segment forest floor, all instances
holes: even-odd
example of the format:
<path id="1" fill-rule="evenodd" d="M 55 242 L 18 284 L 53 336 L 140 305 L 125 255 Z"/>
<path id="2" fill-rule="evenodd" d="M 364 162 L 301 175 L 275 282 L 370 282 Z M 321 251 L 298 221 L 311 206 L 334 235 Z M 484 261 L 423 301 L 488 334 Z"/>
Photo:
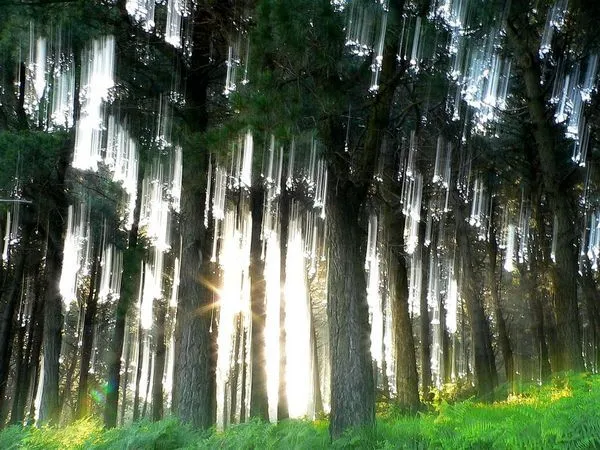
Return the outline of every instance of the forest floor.
<path id="1" fill-rule="evenodd" d="M 584 374 L 557 377 L 543 386 L 521 386 L 516 394 L 496 393 L 504 399 L 491 403 L 482 403 L 475 399 L 457 400 L 451 389 L 442 396 L 438 395 L 428 411 L 412 416 L 400 415 L 390 404 L 378 403 L 378 418 L 375 432 L 351 431 L 332 444 L 329 439 L 326 419 L 314 421 L 291 420 L 276 424 L 267 424 L 256 421 L 231 427 L 225 432 L 198 433 L 172 419 L 154 423 L 144 421 L 127 427 L 104 431 L 99 421 L 93 419 L 83 420 L 62 428 L 9 427 L 0 432 L 0 450 L 21 449 L 59 450 L 76 449 L 156 449 L 163 450 L 183 448 L 194 449 L 308 449 L 333 448 L 380 449 L 580 449 L 600 448 L 600 376 Z"/>

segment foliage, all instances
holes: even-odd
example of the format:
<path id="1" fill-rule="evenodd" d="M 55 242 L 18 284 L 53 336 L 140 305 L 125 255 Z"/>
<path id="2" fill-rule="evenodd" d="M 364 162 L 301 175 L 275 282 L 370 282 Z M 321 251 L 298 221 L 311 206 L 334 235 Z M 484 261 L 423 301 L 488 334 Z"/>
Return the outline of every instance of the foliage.
<path id="1" fill-rule="evenodd" d="M 27 188 L 30 183 L 32 192 L 27 192 L 30 196 L 39 195 L 49 188 L 55 176 L 56 162 L 59 158 L 60 154 L 68 143 L 68 136 L 64 133 L 48 133 L 33 131 L 23 131 L 19 132 L 7 132 L 0 134 L 0 163 L 3 169 L 0 175 L 0 192 L 5 195 L 10 194 L 15 188 L 15 181 L 17 177 Z"/>
<path id="2" fill-rule="evenodd" d="M 82 420 L 63 428 L 36 428 L 10 427 L 0 432 L 0 449 L 174 449 L 178 448 L 201 449 L 280 449 L 358 448 L 363 449 L 457 449 L 480 448 L 509 449 L 518 448 L 541 449 L 582 449 L 599 448 L 600 442 L 600 375 L 561 375 L 544 386 L 529 386 L 501 401 L 491 404 L 480 403 L 473 399 L 451 404 L 442 400 L 436 412 L 424 413 L 417 417 L 386 414 L 380 417 L 375 431 L 363 430 L 350 430 L 334 443 L 330 443 L 326 421 L 289 420 L 278 424 L 270 424 L 255 420 L 245 424 L 234 426 L 223 432 L 213 431 L 204 436 L 171 418 L 155 423 L 143 421 L 127 427 L 103 431 L 99 422 L 90 419 Z"/>

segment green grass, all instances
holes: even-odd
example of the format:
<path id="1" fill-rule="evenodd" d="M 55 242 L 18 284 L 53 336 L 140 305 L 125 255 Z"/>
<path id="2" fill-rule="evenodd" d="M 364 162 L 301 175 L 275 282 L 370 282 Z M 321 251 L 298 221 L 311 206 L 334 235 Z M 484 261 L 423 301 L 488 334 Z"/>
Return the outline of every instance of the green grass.
<path id="1" fill-rule="evenodd" d="M 104 431 L 97 420 L 82 420 L 62 429 L 10 427 L 0 432 L 0 449 L 61 449 L 158 449 L 163 450 L 183 448 L 192 449 L 310 449 L 329 448 L 390 449 L 600 449 L 600 376 L 581 374 L 554 378 L 548 385 L 526 387 L 518 394 L 492 404 L 480 403 L 473 399 L 450 403 L 438 397 L 431 412 L 413 416 L 403 416 L 390 405 L 380 405 L 376 430 L 372 432 L 352 430 L 332 444 L 329 440 L 327 422 L 323 420 L 314 422 L 293 420 L 277 424 L 267 424 L 256 421 L 232 427 L 224 432 L 199 433 L 173 419 L 167 419 L 157 423 L 141 422 L 128 427 Z"/>

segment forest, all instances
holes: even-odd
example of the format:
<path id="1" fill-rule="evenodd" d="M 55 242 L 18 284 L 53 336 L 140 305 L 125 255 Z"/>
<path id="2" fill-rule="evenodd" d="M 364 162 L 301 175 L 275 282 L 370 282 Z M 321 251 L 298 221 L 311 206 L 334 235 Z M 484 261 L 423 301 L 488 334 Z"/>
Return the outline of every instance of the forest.
<path id="1" fill-rule="evenodd" d="M 128 433 L 174 435 L 171 444 L 106 444 L 106 448 L 177 448 L 204 442 L 199 448 L 317 448 L 330 445 L 359 448 L 556 448 L 600 446 L 600 417 L 592 406 L 600 389 L 600 194 L 600 98 L 598 94 L 600 2 L 587 0 L 0 0 L 0 448 L 21 440 L 25 448 L 56 448 L 36 441 L 52 431 L 85 446 Z M 535 409 L 553 431 L 498 446 L 499 427 L 473 426 L 485 441 L 437 441 L 471 424 L 468 414 L 485 414 L 518 426 L 519 420 L 534 420 Z M 305 437 L 269 444 L 264 436 L 283 436 L 289 431 Z M 366 443 L 374 431 L 405 437 Z M 507 432 L 526 438 L 524 430 Z"/>

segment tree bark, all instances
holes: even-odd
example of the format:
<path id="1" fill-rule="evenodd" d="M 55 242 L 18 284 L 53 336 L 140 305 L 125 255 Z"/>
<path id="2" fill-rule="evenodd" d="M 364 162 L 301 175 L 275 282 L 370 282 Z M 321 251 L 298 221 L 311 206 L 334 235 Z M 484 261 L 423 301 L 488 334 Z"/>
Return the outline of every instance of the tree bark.
<path id="1" fill-rule="evenodd" d="M 136 369 L 135 387 L 134 391 L 133 412 L 133 422 L 139 421 L 140 416 L 140 390 L 144 353 L 144 346 L 146 345 L 147 337 L 147 332 L 143 328 L 139 322 L 138 327 L 138 343 L 138 351 Z"/>
<path id="2" fill-rule="evenodd" d="M 389 275 L 393 287 L 391 301 L 391 305 L 393 329 L 394 355 L 396 362 L 396 402 L 401 409 L 410 412 L 418 410 L 420 406 L 418 378 L 413 331 L 409 310 L 409 297 L 408 274 L 404 251 L 404 240 L 402 234 L 405 220 L 402 214 L 394 214 L 386 204 L 384 211 L 386 228 L 388 232 L 386 242 L 390 260 Z"/>
<path id="3" fill-rule="evenodd" d="M 557 332 L 556 347 L 553 351 L 555 364 L 554 371 L 573 370 L 580 371 L 584 369 L 583 363 L 577 294 L 578 263 L 577 252 L 577 228 L 573 221 L 575 209 L 574 190 L 565 181 L 565 173 L 571 168 L 565 167 L 565 150 L 560 146 L 556 128 L 552 123 L 545 101 L 545 94 L 541 81 L 541 64 L 537 55 L 537 47 L 533 50 L 529 48 L 527 35 L 528 29 L 518 30 L 515 24 L 520 23 L 513 10 L 509 18 L 507 29 L 507 37 L 517 56 L 515 56 L 526 90 L 528 111 L 533 127 L 533 133 L 542 172 L 544 189 L 549 205 L 555 216 L 556 251 L 554 257 L 555 261 L 551 267 L 553 290 L 553 306 Z"/>
<path id="4" fill-rule="evenodd" d="M 505 319 L 503 314 L 500 297 L 501 286 L 497 279 L 498 275 L 497 271 L 498 251 L 498 246 L 496 238 L 496 228 L 493 224 L 490 228 L 487 245 L 487 254 L 489 260 L 488 269 L 488 281 L 491 298 L 496 320 L 496 324 L 500 349 L 504 363 L 506 377 L 510 390 L 514 388 L 513 384 L 514 380 L 514 363 L 512 347 L 508 333 Z M 494 220 L 495 213 L 493 208 L 490 220 Z"/>
<path id="5" fill-rule="evenodd" d="M 142 412 L 140 417 L 143 419 L 147 417 L 148 399 L 150 395 L 151 389 L 152 376 L 151 375 L 153 372 L 155 360 L 155 356 L 154 352 L 150 351 L 149 354 L 149 359 L 148 376 L 146 382 L 144 393 L 144 399 Z"/>
<path id="6" fill-rule="evenodd" d="M 34 316 L 32 320 L 33 332 L 31 356 L 28 367 L 30 391 L 29 398 L 27 399 L 29 406 L 29 414 L 27 420 L 27 424 L 32 424 L 35 417 L 35 400 L 37 395 L 38 383 L 40 368 L 40 359 L 42 350 L 43 328 L 44 321 L 43 318 L 44 303 L 42 274 L 38 273 L 38 277 L 36 281 L 36 304 L 34 310 Z"/>
<path id="7" fill-rule="evenodd" d="M 491 338 L 491 333 L 477 285 L 477 278 L 473 264 L 473 254 L 463 203 L 459 198 L 459 193 L 455 190 L 453 194 L 456 230 L 457 257 L 455 261 L 456 273 L 462 274 L 461 293 L 464 300 L 469 320 L 472 336 L 471 342 L 474 354 L 475 375 L 478 394 L 491 400 L 497 380 L 495 361 Z"/>
<path id="8" fill-rule="evenodd" d="M 314 416 L 318 417 L 324 412 L 323 400 L 321 391 L 320 372 L 320 366 L 318 354 L 317 336 L 314 318 L 314 313 L 311 307 L 311 321 L 310 326 L 312 347 L 311 354 L 312 352 L 313 376 L 314 400 Z"/>
<path id="9" fill-rule="evenodd" d="M 412 324 L 409 313 L 408 294 L 408 281 L 406 265 L 402 256 L 391 256 L 396 260 L 391 263 L 394 284 L 395 296 L 392 300 L 392 317 L 394 324 L 396 368 L 396 383 L 397 403 L 402 410 L 413 412 L 419 409 L 420 405 L 418 379 L 414 341 L 412 330 Z"/>
<path id="10" fill-rule="evenodd" d="M 280 352 L 279 357 L 279 382 L 277 412 L 277 420 L 287 419 L 289 415 L 287 396 L 286 368 L 287 364 L 285 319 L 286 321 L 285 298 L 286 268 L 289 223 L 290 199 L 286 187 L 282 186 L 281 195 L 279 201 L 279 209 L 280 231 L 279 235 L 280 241 L 280 324 L 279 347 Z"/>
<path id="11" fill-rule="evenodd" d="M 138 169 L 137 194 L 133 215 L 133 223 L 129 233 L 128 246 L 123 255 L 123 269 L 120 293 L 116 307 L 114 332 L 107 358 L 108 374 L 106 401 L 104 412 L 104 426 L 111 429 L 117 425 L 118 405 L 121 371 L 121 364 L 126 326 L 126 318 L 132 304 L 138 296 L 141 270 L 143 249 L 138 244 L 138 237 L 141 206 L 142 188 L 145 170 L 144 164 L 140 164 Z"/>
<path id="12" fill-rule="evenodd" d="M 210 217 L 205 217 L 202 208 L 205 203 L 207 182 L 203 174 L 207 173 L 209 155 L 206 150 L 191 144 L 183 145 L 183 163 L 180 229 L 183 243 L 175 337 L 175 370 L 173 400 L 173 412 L 181 420 L 197 428 L 208 429 L 216 420 L 216 330 L 212 334 L 212 315 L 215 304 L 211 287 L 215 277 L 210 259 L 212 230 Z M 202 24 L 195 24 L 192 37 L 194 48 L 190 63 L 183 80 L 187 87 L 187 100 L 191 107 L 186 110 L 186 120 L 192 131 L 199 133 L 206 131 L 209 117 L 207 108 L 210 73 L 221 61 L 212 61 L 214 35 Z M 231 7 L 227 5 L 217 13 L 226 15 Z M 204 17 L 197 12 L 194 21 L 203 21 Z"/>
<path id="13" fill-rule="evenodd" d="M 600 350 L 600 292 L 591 267 L 591 263 L 586 254 L 583 257 L 582 272 L 580 275 L 580 283 L 585 301 L 586 308 L 589 325 L 592 337 L 592 344 L 593 352 L 592 361 L 597 362 Z M 586 368 L 589 371 L 593 371 L 594 362 L 591 367 Z"/>
<path id="14" fill-rule="evenodd" d="M 131 336 L 129 335 L 126 342 L 126 354 L 125 361 L 124 374 L 123 381 L 121 389 L 122 398 L 120 408 L 120 419 L 119 424 L 122 428 L 125 422 L 125 417 L 128 403 L 128 399 L 127 390 L 129 384 L 130 370 L 132 350 Z"/>
<path id="15" fill-rule="evenodd" d="M 421 244 L 418 251 L 421 251 L 422 279 L 422 286 L 420 300 L 420 315 L 419 322 L 421 342 L 420 350 L 421 374 L 421 388 L 424 400 L 429 401 L 433 400 L 431 364 L 431 335 L 428 299 L 429 267 L 431 247 L 425 245 L 425 223 L 419 224 L 419 241 Z"/>
<path id="16" fill-rule="evenodd" d="M 181 231 L 184 247 L 182 251 L 176 335 L 176 367 L 173 398 L 173 411 L 181 420 L 201 429 L 208 429 L 215 422 L 216 400 L 216 363 L 215 340 L 216 332 L 211 333 L 211 318 L 214 307 L 213 294 L 211 288 L 214 277 L 210 260 L 211 248 L 210 242 L 211 228 L 203 228 L 204 216 L 201 208 L 205 203 L 205 192 L 198 185 L 198 173 L 206 173 L 208 154 L 204 158 L 205 162 L 198 165 L 199 156 L 193 154 L 193 149 L 187 149 L 184 155 Z M 197 160 L 186 160 L 186 156 Z"/>
<path id="17" fill-rule="evenodd" d="M 91 411 L 91 407 L 88 382 L 89 376 L 90 363 L 93 350 L 94 335 L 97 307 L 98 293 L 96 288 L 100 275 L 100 241 L 98 240 L 94 245 L 93 261 L 91 270 L 89 290 L 85 310 L 82 338 L 80 368 L 78 387 L 77 403 L 75 414 L 76 419 L 81 419 L 89 415 Z"/>
<path id="18" fill-rule="evenodd" d="M 328 228 L 329 258 L 327 306 L 331 352 L 331 403 L 330 434 L 333 439 L 338 438 L 347 428 L 360 426 L 369 428 L 374 426 L 375 416 L 375 399 L 372 363 L 370 348 L 370 329 L 364 268 L 365 257 L 364 234 L 359 225 L 361 199 L 354 196 L 352 189 L 340 186 L 334 176 L 330 173 L 328 191 Z"/>
<path id="19" fill-rule="evenodd" d="M 18 424 L 21 419 L 18 418 L 19 410 L 22 403 L 23 385 L 26 378 L 24 375 L 24 370 L 26 366 L 27 354 L 29 342 L 26 347 L 25 340 L 25 335 L 27 327 L 24 323 L 24 318 L 21 313 L 18 318 L 17 322 L 19 326 L 17 331 L 16 342 L 15 368 L 14 383 L 14 388 L 10 418 L 10 424 Z M 0 419 L 0 426 L 5 422 Z"/>
<path id="20" fill-rule="evenodd" d="M 34 298 L 33 300 L 34 304 L 31 313 L 27 321 L 27 342 L 25 346 L 22 362 L 22 370 L 17 370 L 16 375 L 16 392 L 11 413 L 11 424 L 22 424 L 25 420 L 25 410 L 29 395 L 30 388 L 37 378 L 35 373 L 40 354 L 41 342 L 41 333 L 40 318 L 43 305 L 40 296 L 40 276 L 39 271 L 34 282 L 35 285 L 33 294 Z M 41 262 L 37 261 L 34 267 L 39 268 Z"/>
<path id="21" fill-rule="evenodd" d="M 248 365 L 246 364 L 247 356 L 247 341 L 248 337 L 247 332 L 242 322 L 241 333 L 242 334 L 241 341 L 241 348 L 240 352 L 241 362 L 241 369 L 240 392 L 241 390 L 240 399 L 240 415 L 239 422 L 243 424 L 246 420 L 247 414 L 247 383 Z"/>
<path id="22" fill-rule="evenodd" d="M 252 211 L 251 252 L 250 258 L 251 300 L 252 319 L 251 332 L 251 380 L 250 403 L 250 416 L 259 418 L 266 421 L 269 419 L 268 408 L 267 383 L 265 352 L 265 327 L 266 313 L 265 309 L 266 289 L 266 283 L 264 277 L 264 262 L 262 258 L 262 248 L 261 235 L 264 198 L 264 189 L 254 186 L 251 192 Z"/>
<path id="23" fill-rule="evenodd" d="M 60 293 L 59 283 L 62 270 L 64 250 L 64 241 L 67 231 L 68 203 L 66 186 L 67 172 L 72 157 L 73 145 L 72 139 L 68 139 L 64 144 L 57 161 L 55 185 L 50 193 L 52 204 L 48 214 L 46 229 L 47 246 L 46 251 L 46 285 L 44 306 L 43 347 L 44 366 L 39 424 L 57 424 L 59 419 L 59 383 L 60 375 L 59 368 L 62 337 L 63 315 L 62 297 Z"/>
<path id="24" fill-rule="evenodd" d="M 230 407 L 228 421 L 224 424 L 236 424 L 237 402 L 237 398 L 238 390 L 242 390 L 239 382 L 241 369 L 240 358 L 240 350 L 242 342 L 242 338 L 243 330 L 241 314 L 238 314 L 235 320 L 235 333 L 232 360 L 233 365 L 229 379 L 230 391 L 231 392 L 230 399 Z"/>
<path id="25" fill-rule="evenodd" d="M 167 309 L 166 301 L 163 299 L 158 299 L 156 303 L 156 319 L 155 323 L 156 337 L 156 344 L 152 393 L 152 420 L 157 421 L 161 420 L 164 414 L 163 383 L 163 377 L 165 366 L 166 347 L 165 340 L 165 329 Z"/>
<path id="26" fill-rule="evenodd" d="M 0 313 L 0 400 L 4 401 L 4 399 L 10 366 L 10 362 L 13 339 L 14 316 L 21 297 L 22 285 L 28 255 L 29 237 L 32 231 L 32 225 L 29 219 L 29 213 L 25 210 L 23 226 L 23 233 L 21 237 L 21 245 L 16 251 L 16 259 L 12 278 L 5 302 Z"/>

